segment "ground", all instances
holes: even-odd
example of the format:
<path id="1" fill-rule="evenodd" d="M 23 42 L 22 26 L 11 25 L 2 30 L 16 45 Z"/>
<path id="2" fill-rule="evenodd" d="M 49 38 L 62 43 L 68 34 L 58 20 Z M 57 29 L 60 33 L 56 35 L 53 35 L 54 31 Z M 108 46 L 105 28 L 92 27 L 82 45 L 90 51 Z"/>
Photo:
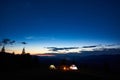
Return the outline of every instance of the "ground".
<path id="1" fill-rule="evenodd" d="M 108 74 L 110 73 L 106 74 L 95 73 L 88 71 L 81 71 L 83 70 L 79 71 L 54 71 L 48 70 L 37 68 L 31 68 L 26 69 L 12 70 L 10 70 L 2 71 L 1 74 L 0 80 L 3 79 L 3 80 L 7 79 L 8 80 L 8 79 L 13 80 L 43 80 L 41 79 L 48 80 L 120 80 L 120 78 L 118 74 L 117 75 L 113 74 Z"/>

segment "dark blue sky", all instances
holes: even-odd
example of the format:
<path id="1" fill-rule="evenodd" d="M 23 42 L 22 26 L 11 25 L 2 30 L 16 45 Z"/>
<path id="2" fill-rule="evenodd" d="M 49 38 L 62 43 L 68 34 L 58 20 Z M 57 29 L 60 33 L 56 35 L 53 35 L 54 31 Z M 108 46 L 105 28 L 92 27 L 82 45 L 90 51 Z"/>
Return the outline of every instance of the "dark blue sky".
<path id="1" fill-rule="evenodd" d="M 55 46 L 59 47 L 88 45 L 97 44 L 104 44 L 119 43 L 120 39 L 120 1 L 118 0 L 0 0 L 0 39 L 7 38 L 13 39 L 17 41 L 25 41 L 29 43 L 32 46 L 44 47 Z"/>

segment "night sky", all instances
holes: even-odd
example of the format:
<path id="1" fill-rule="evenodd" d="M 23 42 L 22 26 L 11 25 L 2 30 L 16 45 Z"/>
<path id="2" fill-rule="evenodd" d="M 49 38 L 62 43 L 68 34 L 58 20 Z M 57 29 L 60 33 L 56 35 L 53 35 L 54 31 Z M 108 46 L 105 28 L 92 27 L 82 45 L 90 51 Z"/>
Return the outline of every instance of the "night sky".
<path id="1" fill-rule="evenodd" d="M 69 49 L 74 49 L 70 51 L 78 51 L 77 48 L 73 48 L 76 47 L 98 45 L 102 44 L 103 45 L 118 44 L 120 40 L 120 1 L 118 0 L 0 0 L 0 39 L 9 38 L 16 41 L 16 44 L 7 46 L 9 52 L 15 51 L 17 53 L 21 53 L 22 48 L 26 46 L 26 51 L 32 54 L 35 53 L 45 53 L 50 52 L 47 47 L 60 47 L 58 48 L 73 47 Z M 22 42 L 24 41 L 29 44 L 23 45 L 19 43 Z M 66 51 L 62 51 L 60 52 L 64 52 Z"/>

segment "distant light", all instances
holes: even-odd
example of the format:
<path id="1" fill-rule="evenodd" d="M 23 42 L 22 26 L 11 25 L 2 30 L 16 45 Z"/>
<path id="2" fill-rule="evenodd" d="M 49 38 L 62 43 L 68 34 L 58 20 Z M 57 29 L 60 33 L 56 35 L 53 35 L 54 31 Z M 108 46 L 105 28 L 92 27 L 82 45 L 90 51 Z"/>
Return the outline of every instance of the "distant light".
<path id="1" fill-rule="evenodd" d="M 50 65 L 49 69 L 53 70 L 57 68 L 53 65 Z"/>
<path id="2" fill-rule="evenodd" d="M 66 70 L 66 67 L 63 67 L 63 70 Z"/>
<path id="3" fill-rule="evenodd" d="M 65 66 L 64 65 L 63 70 L 67 71 L 65 70 L 69 70 L 69 67 Z"/>
<path id="4" fill-rule="evenodd" d="M 74 64 L 70 66 L 70 70 L 78 70 L 77 66 L 75 66 Z"/>

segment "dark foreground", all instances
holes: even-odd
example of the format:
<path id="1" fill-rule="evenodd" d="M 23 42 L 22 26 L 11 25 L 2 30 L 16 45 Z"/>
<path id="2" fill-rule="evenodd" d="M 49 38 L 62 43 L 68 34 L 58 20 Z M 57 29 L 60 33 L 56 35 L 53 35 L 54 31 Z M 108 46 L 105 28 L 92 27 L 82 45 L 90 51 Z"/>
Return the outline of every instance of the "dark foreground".
<path id="1" fill-rule="evenodd" d="M 109 74 L 100 73 L 102 74 L 98 73 L 94 73 L 86 71 L 54 71 L 42 69 L 36 68 L 32 69 L 22 69 L 16 70 L 12 71 L 14 70 L 9 70 L 1 71 L 0 74 L 1 74 L 0 76 L 0 80 L 120 80 L 120 78 L 119 74 L 111 74 L 107 73 Z"/>
<path id="2" fill-rule="evenodd" d="M 103 65 L 103 69 L 97 66 L 96 65 L 96 64 L 89 64 L 87 65 L 92 65 L 92 68 L 89 67 L 91 66 L 85 66 L 85 65 L 78 67 L 80 69 L 77 71 L 73 71 L 53 70 L 49 70 L 49 68 L 48 64 L 44 64 L 44 63 L 48 63 L 51 61 L 47 60 L 49 62 L 41 61 L 43 63 L 40 63 L 40 62 L 36 56 L 34 57 L 29 54 L 19 55 L 12 54 L 3 52 L 0 52 L 0 80 L 120 80 L 120 73 L 119 62 L 120 56 L 115 57 L 114 59 L 112 58 L 108 59 L 111 60 L 117 60 L 111 63 L 113 64 L 114 63 L 118 65 L 115 65 L 115 68 L 110 68 L 108 64 L 109 63 L 107 63 Z M 61 65 L 65 65 L 66 61 L 67 60 L 62 60 L 60 64 Z M 80 61 L 82 60 L 77 60 Z M 92 60 L 95 61 L 97 60 Z M 84 62 L 86 61 L 81 61 Z M 97 64 L 98 62 L 99 62 L 98 60 Z"/>

